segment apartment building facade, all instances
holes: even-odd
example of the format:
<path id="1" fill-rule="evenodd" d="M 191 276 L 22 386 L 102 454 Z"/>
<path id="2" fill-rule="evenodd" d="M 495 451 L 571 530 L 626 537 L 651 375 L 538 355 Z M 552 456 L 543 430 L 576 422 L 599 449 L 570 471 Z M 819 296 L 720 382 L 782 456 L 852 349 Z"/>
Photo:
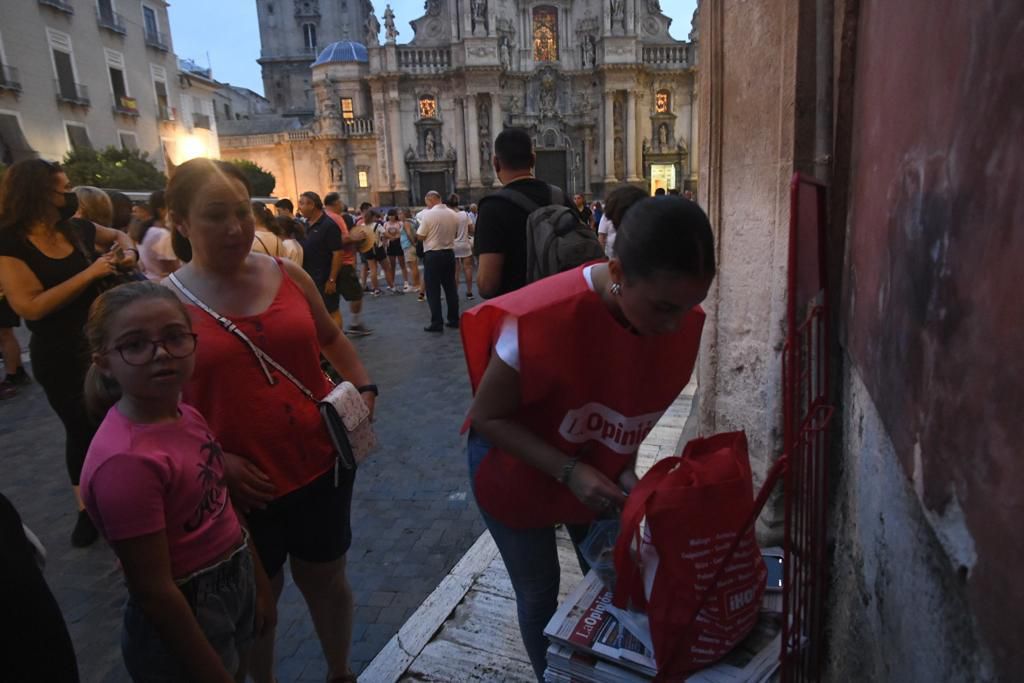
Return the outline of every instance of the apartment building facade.
<path id="1" fill-rule="evenodd" d="M 74 148 L 135 148 L 146 151 L 160 169 L 184 161 L 187 152 L 194 156 L 211 151 L 201 142 L 211 138 L 216 145 L 216 133 L 193 135 L 191 112 L 198 111 L 200 124 L 208 117 L 213 127 L 212 90 L 185 84 L 171 41 L 166 1 L 162 0 L 0 0 L 0 12 L 4 19 L 0 27 L 0 163 L 8 164 L 33 156 L 58 161 Z M 182 94 L 188 88 L 210 102 L 185 112 L 188 126 L 182 126 L 182 101 L 194 102 L 193 92 Z"/>

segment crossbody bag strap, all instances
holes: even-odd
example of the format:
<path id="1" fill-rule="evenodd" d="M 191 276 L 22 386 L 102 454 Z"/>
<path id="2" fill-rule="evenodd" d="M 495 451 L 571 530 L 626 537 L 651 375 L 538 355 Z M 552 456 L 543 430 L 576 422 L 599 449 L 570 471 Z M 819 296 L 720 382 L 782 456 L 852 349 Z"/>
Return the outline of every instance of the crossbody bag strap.
<path id="1" fill-rule="evenodd" d="M 314 403 L 318 402 L 310 390 L 291 373 L 261 349 L 232 321 L 209 307 L 185 286 L 175 274 L 170 274 L 169 279 L 189 301 L 209 315 L 228 332 L 238 337 L 250 350 L 258 360 L 269 384 L 273 385 L 277 383 L 267 367 L 268 364 L 287 378 L 305 395 Z"/>

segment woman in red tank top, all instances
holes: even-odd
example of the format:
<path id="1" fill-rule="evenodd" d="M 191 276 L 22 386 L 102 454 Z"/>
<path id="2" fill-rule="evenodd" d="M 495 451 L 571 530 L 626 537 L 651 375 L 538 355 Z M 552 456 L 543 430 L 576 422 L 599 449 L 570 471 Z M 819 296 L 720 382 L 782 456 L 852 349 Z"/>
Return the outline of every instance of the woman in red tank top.
<path id="1" fill-rule="evenodd" d="M 473 490 L 485 522 L 501 552 L 515 590 L 521 636 L 538 679 L 542 681 L 548 643 L 542 631 L 556 609 L 560 573 L 554 535 L 554 524 L 565 523 L 575 543 L 585 538 L 590 521 L 621 506 L 637 479 L 633 469 L 639 444 L 690 379 L 696 358 L 704 316 L 699 306 L 715 273 L 713 236 L 706 215 L 694 202 L 672 198 L 648 198 L 624 208 L 614 219 L 619 229 L 613 259 L 552 276 L 466 312 L 461 323 L 465 353 L 475 395 L 469 416 L 468 454 Z M 617 198 L 614 192 L 608 203 L 611 211 Z"/>
<path id="2" fill-rule="evenodd" d="M 367 390 L 362 394 L 372 412 L 376 392 L 356 351 L 329 315 L 312 280 L 298 265 L 250 252 L 255 228 L 247 180 L 232 164 L 196 158 L 176 168 L 166 191 L 176 253 L 185 264 L 175 275 L 180 284 L 165 282 L 187 305 L 199 338 L 194 379 L 185 387 L 184 398 L 204 415 L 225 449 L 225 477 L 235 503 L 244 511 L 253 541 L 277 599 L 283 586 L 282 566 L 289 557 L 293 576 L 305 598 L 328 660 L 329 680 L 355 680 L 348 667 L 353 609 L 351 590 L 346 579 L 344 556 L 351 542 L 350 515 L 353 475 L 341 469 L 338 481 L 334 474 L 335 453 L 316 406 L 289 381 L 278 375 L 271 385 L 258 360 L 240 338 L 224 329 L 185 296 L 182 287 L 211 309 L 230 319 L 258 346 L 320 397 L 329 389 L 320 366 L 321 353 L 346 380 Z M 257 680 L 273 679 L 273 619 L 254 645 L 250 671 Z"/>

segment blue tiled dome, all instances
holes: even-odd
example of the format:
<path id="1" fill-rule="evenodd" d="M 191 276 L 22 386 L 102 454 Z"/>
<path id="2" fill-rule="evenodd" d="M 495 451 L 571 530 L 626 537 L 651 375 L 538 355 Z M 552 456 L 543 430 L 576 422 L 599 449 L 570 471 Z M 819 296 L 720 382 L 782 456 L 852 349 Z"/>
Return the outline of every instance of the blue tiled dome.
<path id="1" fill-rule="evenodd" d="M 361 43 L 349 41 L 339 41 L 330 44 L 322 51 L 317 59 L 311 66 L 315 66 L 332 63 L 349 63 L 353 62 L 368 63 L 368 53 L 366 47 Z"/>

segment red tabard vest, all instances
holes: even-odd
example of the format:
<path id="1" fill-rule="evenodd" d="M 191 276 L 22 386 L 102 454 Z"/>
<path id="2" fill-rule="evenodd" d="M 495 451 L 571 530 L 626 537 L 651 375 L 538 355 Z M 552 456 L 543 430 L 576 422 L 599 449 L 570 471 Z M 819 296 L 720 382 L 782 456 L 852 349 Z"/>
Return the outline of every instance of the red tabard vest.
<path id="1" fill-rule="evenodd" d="M 593 449 L 580 460 L 594 467 L 614 481 L 632 462 L 641 442 L 689 381 L 696 359 L 705 315 L 699 306 L 687 313 L 676 332 L 644 338 L 625 329 L 610 313 L 598 294 L 588 288 L 582 267 L 547 278 L 476 307 L 463 315 L 461 326 L 464 349 L 474 394 L 479 386 L 505 317 L 518 318 L 521 405 L 516 419 L 549 444 L 572 456 L 589 442 Z M 536 528 L 559 523 L 587 523 L 596 516 L 563 484 L 511 454 L 492 447 L 480 465 L 475 481 L 478 504 L 491 516 L 512 528 Z"/>

